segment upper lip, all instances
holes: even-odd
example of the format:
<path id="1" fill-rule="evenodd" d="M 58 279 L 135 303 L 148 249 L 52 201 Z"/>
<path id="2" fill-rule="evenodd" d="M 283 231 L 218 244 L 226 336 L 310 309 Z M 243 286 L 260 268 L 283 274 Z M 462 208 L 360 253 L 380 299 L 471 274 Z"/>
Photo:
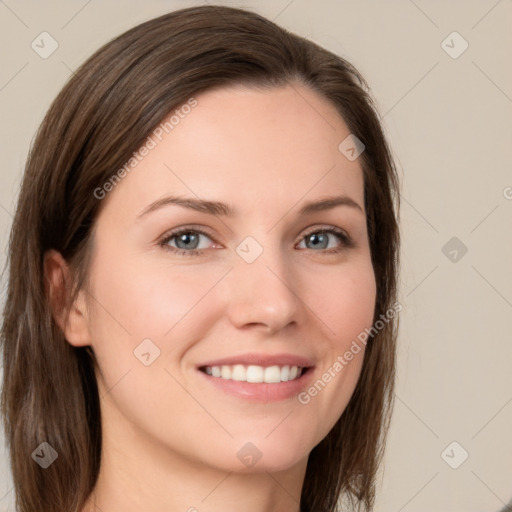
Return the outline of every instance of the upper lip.
<path id="1" fill-rule="evenodd" d="M 247 353 L 245 354 L 235 355 L 220 359 L 213 360 L 205 362 L 199 365 L 198 368 L 228 365 L 234 365 L 238 364 L 247 365 L 253 365 L 265 367 L 274 366 L 284 366 L 288 365 L 290 366 L 313 367 L 313 362 L 308 358 L 291 354 L 282 353 L 280 354 L 267 354 Z"/>

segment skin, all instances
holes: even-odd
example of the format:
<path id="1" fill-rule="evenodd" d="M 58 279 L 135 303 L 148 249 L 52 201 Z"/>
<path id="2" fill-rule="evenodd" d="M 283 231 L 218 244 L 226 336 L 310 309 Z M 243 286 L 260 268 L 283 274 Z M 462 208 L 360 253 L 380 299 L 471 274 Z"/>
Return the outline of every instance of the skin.
<path id="1" fill-rule="evenodd" d="M 292 353 L 314 361 L 311 384 L 318 380 L 350 346 L 360 332 L 372 325 L 376 291 L 367 233 L 362 170 L 358 159 L 350 162 L 337 147 L 351 133 L 330 102 L 300 83 L 265 90 L 239 86 L 208 91 L 196 96 L 198 105 L 105 197 L 95 228 L 89 284 L 68 313 L 57 317 L 69 343 L 76 346 L 91 345 L 99 365 L 97 376 L 101 399 L 103 438 L 102 464 L 97 485 L 84 511 L 217 511 L 244 510 L 248 512 L 298 511 L 308 455 L 341 416 L 352 394 L 361 370 L 365 347 L 305 406 L 295 396 L 277 401 L 257 402 L 229 395 L 212 385 L 195 367 L 202 362 L 248 352 L 263 354 Z M 170 204 L 136 219 L 149 204 L 170 194 L 219 201 L 230 204 L 241 213 L 233 218 L 211 215 Z M 200 235 L 200 256 L 174 254 L 159 242 L 171 229 L 190 226 L 206 229 L 209 236 Z M 333 194 L 350 196 L 362 209 L 340 206 L 299 217 L 300 206 Z M 55 297 L 70 274 L 66 264 L 58 252 L 49 252 L 46 267 Z M 327 243 L 316 248 L 305 235 L 328 227 L 343 229 L 354 242 L 347 248 L 335 234 L 328 234 Z M 234 250 L 249 235 L 264 249 L 261 255 L 250 265 Z M 132 352 L 147 337 L 160 349 L 160 356 L 147 367 Z M 249 441 L 263 454 L 257 464 L 246 468 L 236 454 Z M 331 248 L 342 248 L 339 253 L 328 253 Z M 166 246 L 177 247 L 176 237 Z"/>

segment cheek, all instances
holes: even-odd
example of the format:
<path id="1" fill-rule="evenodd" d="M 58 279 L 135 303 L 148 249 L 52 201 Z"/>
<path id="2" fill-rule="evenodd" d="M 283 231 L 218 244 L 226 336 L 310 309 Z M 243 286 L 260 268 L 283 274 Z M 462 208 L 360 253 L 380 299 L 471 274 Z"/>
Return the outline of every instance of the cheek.
<path id="1" fill-rule="evenodd" d="M 330 310 L 330 315 L 328 319 L 335 334 L 332 347 L 335 351 L 331 356 L 330 368 L 344 374 L 343 378 L 344 384 L 344 394 L 351 394 L 357 382 L 362 366 L 366 344 L 366 332 L 372 327 L 375 309 L 376 295 L 376 283 L 373 269 L 370 263 L 359 267 L 343 278 L 343 282 L 339 284 L 337 294 L 333 294 L 332 300 L 338 307 Z"/>
<path id="2" fill-rule="evenodd" d="M 149 258 L 144 261 L 140 258 L 125 258 L 113 268 L 99 266 L 95 278 L 95 292 L 108 316 L 102 315 L 108 325 L 113 323 L 113 317 L 130 334 L 133 341 L 145 337 L 161 339 L 183 319 L 192 314 L 195 306 L 206 294 L 217 278 L 211 271 L 203 280 L 199 274 L 192 275 L 189 270 L 179 266 L 175 268 L 152 262 Z"/>
<path id="3" fill-rule="evenodd" d="M 104 254 L 104 259 L 98 258 L 93 277 L 94 315 L 90 324 L 92 340 L 91 344 L 96 355 L 100 371 L 97 376 L 101 394 L 117 404 L 107 408 L 114 415 L 118 409 L 135 424 L 144 423 L 143 416 L 155 421 L 155 425 L 145 424 L 144 428 L 165 439 L 170 434 L 157 429 L 167 426 L 165 412 L 179 404 L 183 411 L 187 410 L 190 421 L 201 413 L 188 403 L 181 389 L 165 370 L 173 368 L 197 337 L 198 330 L 203 329 L 205 320 L 201 316 L 208 301 L 202 300 L 218 278 L 214 271 L 204 275 L 194 273 L 182 266 L 171 267 L 137 257 L 119 259 L 116 265 L 102 265 L 101 261 L 116 261 Z M 150 352 L 151 363 L 145 367 L 143 354 Z M 166 390 L 165 401 L 162 395 L 162 390 Z M 108 392 L 115 387 L 115 393 Z"/>
<path id="4" fill-rule="evenodd" d="M 353 393 L 361 372 L 366 345 L 364 341 L 366 330 L 371 328 L 373 320 L 376 296 L 376 284 L 372 265 L 367 261 L 362 261 L 360 265 L 351 265 L 350 271 L 333 273 L 328 280 L 324 278 L 317 280 L 317 285 L 309 296 L 310 303 L 317 313 L 325 335 L 323 342 L 323 354 L 321 364 L 316 379 L 299 397 L 299 402 L 308 408 L 313 416 L 317 415 L 324 419 L 317 433 L 319 439 L 332 428 L 345 409 Z M 322 291 L 318 284 L 323 284 Z"/>
<path id="5" fill-rule="evenodd" d="M 363 260 L 358 264 L 325 275 L 312 281 L 308 287 L 308 301 L 325 327 L 324 331 L 329 339 L 332 346 L 341 350 L 367 328 L 372 325 L 374 315 L 376 296 L 376 283 L 373 269 L 370 262 Z"/>

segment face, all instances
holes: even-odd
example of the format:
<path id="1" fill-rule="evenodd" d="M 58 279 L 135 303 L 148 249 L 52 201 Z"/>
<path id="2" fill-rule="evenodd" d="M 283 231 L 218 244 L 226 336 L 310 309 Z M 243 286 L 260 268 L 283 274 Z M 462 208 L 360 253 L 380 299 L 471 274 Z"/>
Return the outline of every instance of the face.
<path id="1" fill-rule="evenodd" d="M 294 85 L 266 90 L 238 87 L 210 90 L 195 97 L 197 103 L 167 132 L 161 129 L 146 155 L 106 196 L 96 224 L 87 298 L 89 342 L 97 357 L 102 413 L 122 437 L 129 427 L 132 437 L 168 456 L 230 471 L 279 471 L 305 462 L 311 449 L 326 436 L 345 409 L 359 377 L 364 355 L 364 345 L 354 350 L 353 340 L 372 323 L 376 291 L 367 233 L 362 170 L 358 159 L 350 161 L 337 148 L 350 132 L 331 104 L 304 86 Z"/>

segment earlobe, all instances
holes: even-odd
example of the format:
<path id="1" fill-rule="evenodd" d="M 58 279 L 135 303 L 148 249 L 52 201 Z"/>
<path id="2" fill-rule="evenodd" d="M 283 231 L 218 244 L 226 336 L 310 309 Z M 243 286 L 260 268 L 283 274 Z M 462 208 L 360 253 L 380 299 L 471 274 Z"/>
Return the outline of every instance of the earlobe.
<path id="1" fill-rule="evenodd" d="M 88 318 L 84 295 L 84 291 L 80 291 L 75 301 L 70 304 L 70 297 L 72 286 L 72 277 L 70 269 L 66 261 L 58 251 L 52 249 L 46 252 L 44 259 L 44 273 L 46 289 L 46 295 L 49 302 L 53 317 L 55 321 L 63 333 L 67 341 L 74 346 L 85 346 L 90 345 L 90 340 L 88 324 Z"/>

